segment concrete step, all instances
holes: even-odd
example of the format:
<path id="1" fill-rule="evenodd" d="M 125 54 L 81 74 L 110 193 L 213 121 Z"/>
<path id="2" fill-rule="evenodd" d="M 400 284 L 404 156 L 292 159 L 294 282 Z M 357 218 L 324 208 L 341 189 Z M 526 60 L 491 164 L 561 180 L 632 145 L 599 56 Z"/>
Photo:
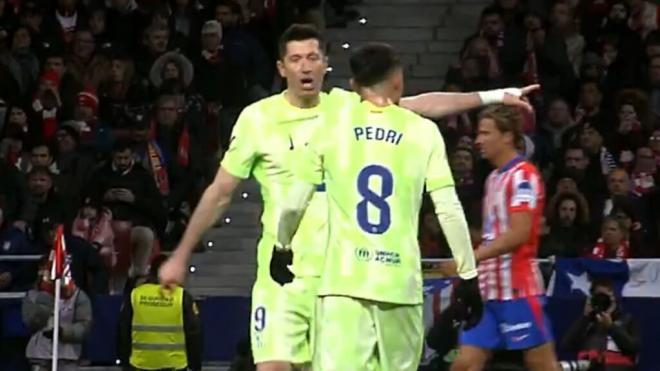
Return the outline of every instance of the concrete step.
<path id="1" fill-rule="evenodd" d="M 442 24 L 444 18 L 449 8 L 445 5 L 426 5 L 422 4 L 417 6 L 403 5 L 367 5 L 356 8 L 367 21 L 367 23 L 363 25 L 357 22 L 349 24 L 349 27 L 354 28 L 381 27 L 419 27 L 436 26 Z"/>
<path id="2" fill-rule="evenodd" d="M 241 235 L 225 238 L 219 238 L 217 234 L 212 235 L 212 236 L 205 238 L 207 250 L 227 252 L 228 251 L 252 251 L 256 249 L 257 242 L 261 234 L 256 234 L 256 236 L 247 236 Z"/>
<path id="3" fill-rule="evenodd" d="M 429 92 L 438 91 L 442 91 L 444 86 L 444 79 L 440 78 L 406 78 L 405 87 L 405 95 L 411 95 Z"/>
<path id="4" fill-rule="evenodd" d="M 466 38 L 476 33 L 476 28 L 474 27 L 466 26 L 462 24 L 453 25 L 436 29 L 435 34 L 435 41 L 442 41 L 446 40 L 459 42 L 463 43 Z"/>
<path id="5" fill-rule="evenodd" d="M 192 295 L 196 298 L 211 297 L 224 296 L 228 296 L 249 297 L 251 294 L 251 283 L 249 287 L 194 287 L 190 288 L 191 295 Z"/>
<path id="6" fill-rule="evenodd" d="M 253 269 L 251 272 L 249 271 L 244 274 L 238 275 L 231 275 L 227 274 L 215 276 L 208 276 L 198 277 L 193 275 L 186 281 L 186 286 L 191 288 L 232 288 L 239 291 L 248 291 L 254 280 L 256 270 Z"/>
<path id="7" fill-rule="evenodd" d="M 362 41 L 380 41 L 384 42 L 395 41 L 431 41 L 434 36 L 434 28 L 430 27 L 414 27 L 414 24 L 409 27 L 368 27 L 331 30 L 327 31 L 327 41 L 349 42 Z"/>
<path id="8" fill-rule="evenodd" d="M 329 58 L 329 64 L 332 68 L 332 75 L 338 77 L 351 77 L 350 64 L 349 66 L 350 51 L 346 51 L 334 55 Z M 399 57 L 404 68 L 409 68 L 409 66 L 417 65 L 419 58 L 419 54 L 415 53 L 400 53 Z M 354 47 L 358 47 L 360 45 L 364 43 L 360 42 L 356 42 Z"/>
<path id="9" fill-rule="evenodd" d="M 256 241 L 255 246 L 252 252 L 244 250 L 224 250 L 221 245 L 214 249 L 213 248 L 203 253 L 193 255 L 191 259 L 191 264 L 198 266 L 202 266 L 226 264 L 256 264 Z"/>
<path id="10" fill-rule="evenodd" d="M 398 5 L 402 6 L 404 5 L 408 6 L 427 5 L 449 5 L 453 4 L 457 2 L 457 0 L 364 0 L 364 5 Z"/>

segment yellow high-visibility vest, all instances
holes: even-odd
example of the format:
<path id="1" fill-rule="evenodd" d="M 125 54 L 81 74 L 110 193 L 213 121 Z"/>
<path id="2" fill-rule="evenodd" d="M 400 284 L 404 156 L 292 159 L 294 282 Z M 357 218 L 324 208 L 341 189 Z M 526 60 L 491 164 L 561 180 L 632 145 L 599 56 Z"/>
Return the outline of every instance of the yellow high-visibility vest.
<path id="1" fill-rule="evenodd" d="M 131 301 L 133 310 L 132 327 L 132 347 L 130 363 L 135 368 L 147 370 L 154 370 L 166 368 L 181 369 L 186 368 L 188 364 L 187 360 L 183 316 L 183 289 L 179 287 L 169 294 L 163 294 L 158 284 L 147 283 L 136 287 L 131 294 Z"/>

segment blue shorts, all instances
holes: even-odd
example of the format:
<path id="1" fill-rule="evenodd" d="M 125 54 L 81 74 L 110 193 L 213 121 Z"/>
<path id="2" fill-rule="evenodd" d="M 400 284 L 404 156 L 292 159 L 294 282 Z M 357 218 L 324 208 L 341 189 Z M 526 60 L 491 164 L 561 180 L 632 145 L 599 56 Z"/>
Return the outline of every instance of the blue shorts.
<path id="1" fill-rule="evenodd" d="M 497 349 L 516 350 L 533 348 L 552 341 L 551 325 L 543 310 L 545 303 L 545 297 L 538 296 L 504 301 L 491 300 L 484 303 L 484 311 L 482 319 L 476 326 L 469 330 L 463 331 L 460 340 L 461 345 L 469 345 L 485 349 L 493 350 Z"/>

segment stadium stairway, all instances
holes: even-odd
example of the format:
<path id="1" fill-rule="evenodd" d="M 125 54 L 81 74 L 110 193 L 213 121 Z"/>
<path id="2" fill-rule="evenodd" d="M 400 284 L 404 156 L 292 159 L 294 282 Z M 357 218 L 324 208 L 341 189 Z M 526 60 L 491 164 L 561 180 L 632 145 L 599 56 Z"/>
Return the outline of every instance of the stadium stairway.
<path id="1" fill-rule="evenodd" d="M 261 231 L 259 220 L 262 208 L 262 203 L 258 185 L 255 180 L 251 179 L 241 183 L 235 192 L 231 205 L 219 223 L 219 227 L 210 231 L 204 238 L 205 251 L 193 254 L 190 273 L 186 285 L 195 297 L 216 296 L 249 296 L 256 269 L 256 244 Z"/>
<path id="2" fill-rule="evenodd" d="M 327 29 L 326 34 L 329 44 L 329 63 L 331 68 L 327 80 L 328 86 L 337 86 L 348 88 L 348 79 L 350 74 L 348 59 L 352 49 L 367 41 L 389 42 L 399 51 L 406 76 L 406 94 L 414 94 L 442 89 L 444 85 L 444 77 L 449 65 L 455 61 L 465 38 L 475 32 L 480 12 L 489 2 L 484 0 L 365 0 L 357 9 L 364 18 L 351 22 L 346 29 Z"/>

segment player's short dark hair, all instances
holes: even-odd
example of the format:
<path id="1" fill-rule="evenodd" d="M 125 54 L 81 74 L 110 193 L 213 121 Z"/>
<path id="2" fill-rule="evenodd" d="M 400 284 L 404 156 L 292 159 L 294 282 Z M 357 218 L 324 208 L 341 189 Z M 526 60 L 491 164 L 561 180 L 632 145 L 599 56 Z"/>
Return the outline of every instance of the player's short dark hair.
<path id="1" fill-rule="evenodd" d="M 352 54 L 350 58 L 350 66 L 353 79 L 359 86 L 367 87 L 375 85 L 385 80 L 392 73 L 401 67 L 401 62 L 395 50 L 391 45 L 384 43 L 377 43 L 375 42 L 366 44 L 356 49 Z"/>
<path id="2" fill-rule="evenodd" d="M 278 51 L 280 60 L 283 59 L 287 51 L 287 46 L 289 42 L 311 40 L 317 40 L 320 48 L 323 53 L 325 53 L 325 42 L 321 33 L 317 28 L 309 24 L 293 24 L 288 27 L 280 37 L 278 43 Z"/>
<path id="3" fill-rule="evenodd" d="M 519 144 L 523 141 L 523 118 L 519 108 L 500 104 L 496 105 L 493 105 L 483 110 L 479 115 L 479 121 L 485 119 L 489 119 L 493 120 L 498 131 L 502 133 L 511 133 L 514 138 L 514 145 L 517 149 Z"/>

